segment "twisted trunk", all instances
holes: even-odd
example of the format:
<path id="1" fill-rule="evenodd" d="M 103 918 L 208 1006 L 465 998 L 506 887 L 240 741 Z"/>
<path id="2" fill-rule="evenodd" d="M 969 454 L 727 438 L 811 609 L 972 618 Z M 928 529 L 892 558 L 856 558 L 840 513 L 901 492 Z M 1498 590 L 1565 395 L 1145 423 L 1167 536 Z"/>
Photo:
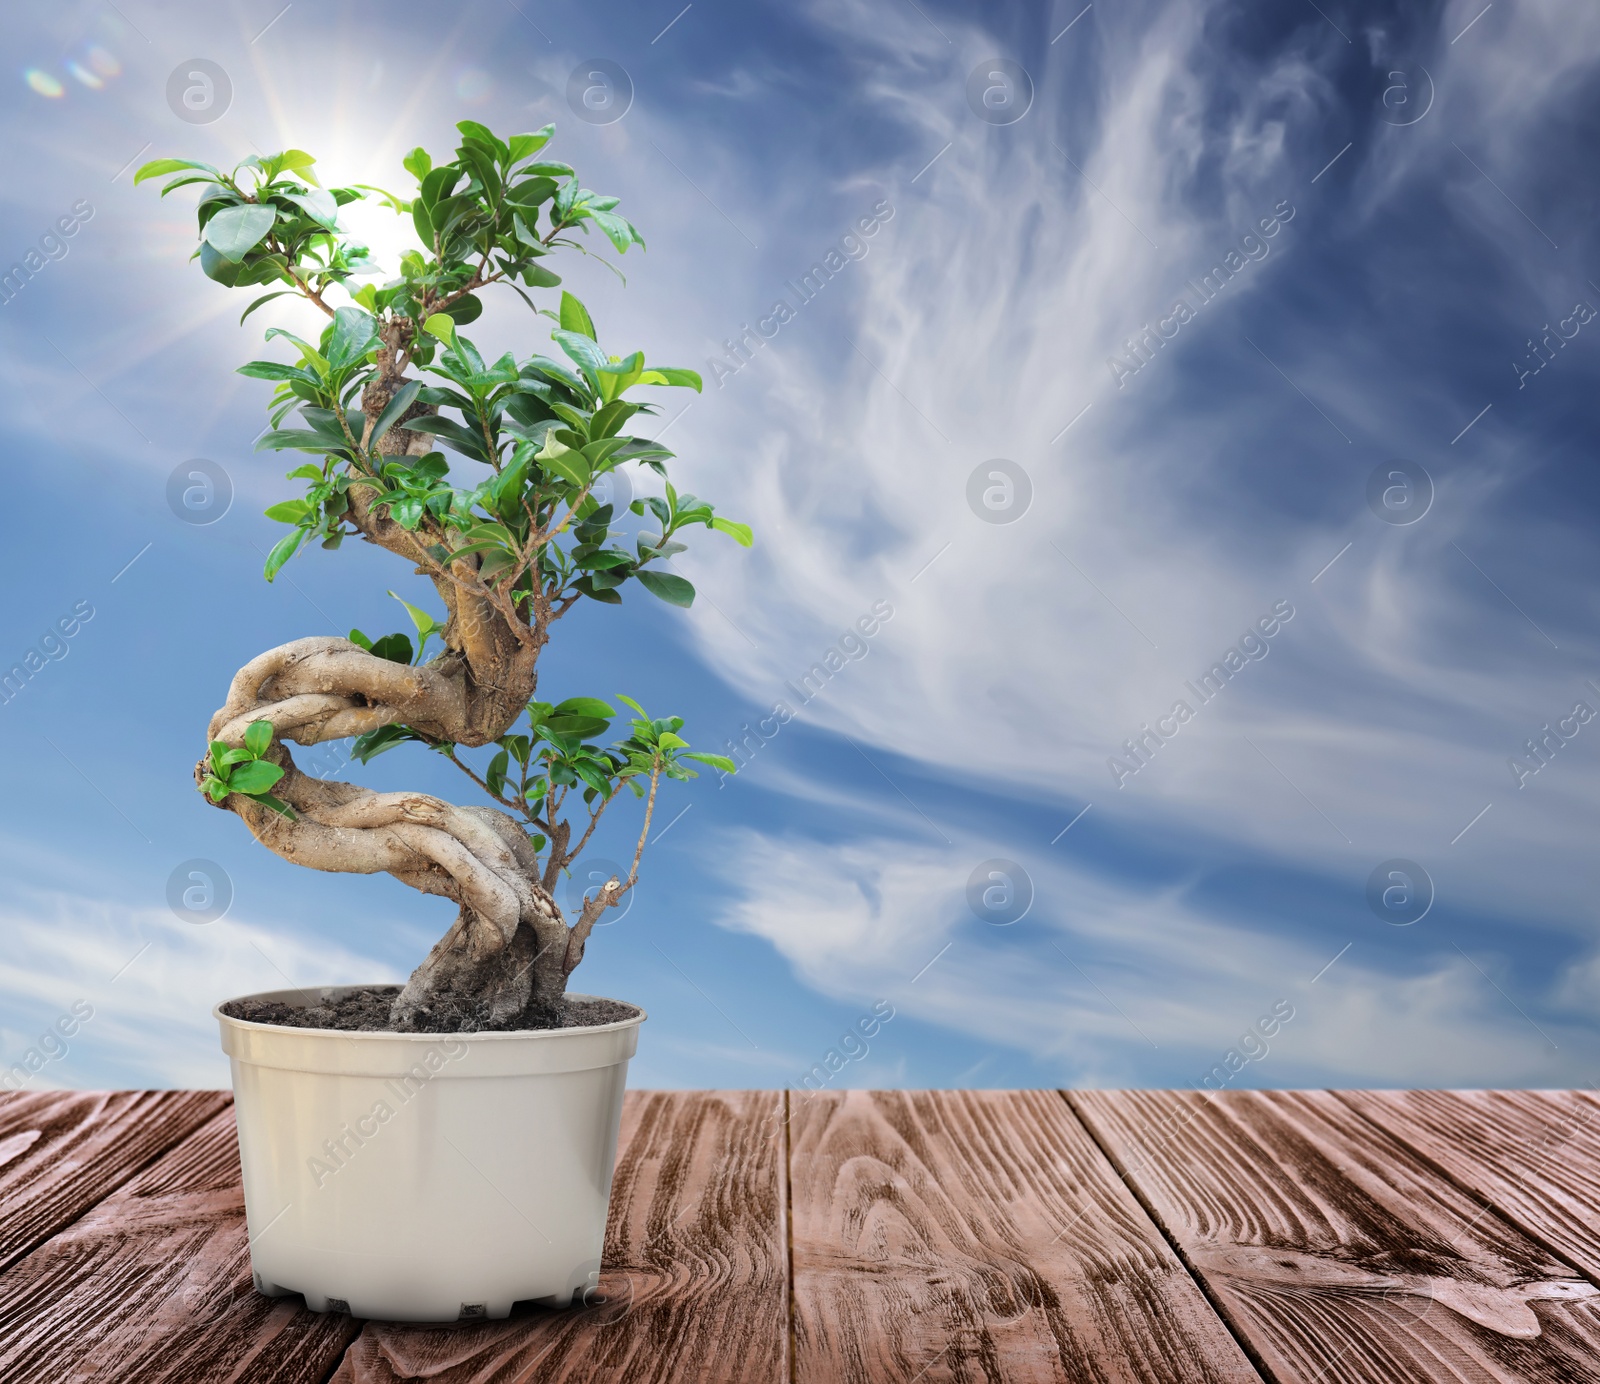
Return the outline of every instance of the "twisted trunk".
<path id="1" fill-rule="evenodd" d="M 553 1021 L 575 958 L 569 929 L 541 876 L 539 860 L 524 829 L 507 814 L 490 807 L 459 807 L 420 792 L 379 793 L 350 783 L 320 780 L 299 772 L 285 742 L 310 745 L 401 722 L 439 739 L 470 743 L 493 728 L 475 699 L 466 660 L 444 658 L 427 667 L 410 668 L 376 657 L 341 637 L 315 637 L 296 641 L 258 656 L 237 673 L 226 703 L 211 720 L 207 738 L 239 746 L 249 725 L 265 720 L 274 727 L 276 742 L 266 756 L 285 771 L 273 794 L 296 810 L 292 820 L 235 793 L 221 804 L 241 817 L 260 843 L 290 862 L 335 873 L 389 873 L 415 889 L 454 900 L 460 915 L 396 999 L 391 1018 L 402 1029 L 466 1030 L 539 1026 Z M 196 767 L 197 782 L 209 768 L 203 760 Z"/>
<path id="2" fill-rule="evenodd" d="M 414 536 L 371 508 L 371 490 L 352 485 L 350 519 L 368 541 L 419 564 L 417 571 L 431 578 L 450 615 L 444 633 L 446 652 L 427 667 L 407 667 L 375 656 L 344 638 L 313 636 L 258 655 L 235 675 L 226 703 L 211 719 L 207 739 L 239 747 L 250 723 L 268 720 L 276 732 L 268 757 L 285 771 L 272 793 L 296 811 L 293 821 L 237 793 L 219 805 L 239 815 L 260 843 L 291 862 L 330 872 L 389 874 L 424 893 L 446 897 L 459 905 L 458 917 L 396 998 L 390 1018 L 401 1030 L 469 1031 L 543 1026 L 556 1021 L 567 977 L 582 955 L 584 939 L 613 891 L 603 891 L 570 929 L 542 875 L 537 855 L 523 827 L 507 814 L 490 807 L 458 807 L 421 792 L 379 793 L 348 783 L 319 780 L 299 772 L 285 742 L 310 745 L 360 734 L 388 724 L 405 724 L 436 740 L 476 747 L 504 735 L 537 689 L 536 661 L 546 639 L 547 612 L 524 610 L 476 582 L 476 557 L 440 570 Z M 395 370 L 397 342 L 388 341 L 380 355 L 381 374 L 364 392 L 363 411 L 376 418 L 403 381 Z M 431 437 L 396 426 L 379 444 L 384 454 L 430 451 Z M 208 770 L 203 760 L 196 768 L 197 783 Z M 428 411 L 416 405 L 407 419 Z"/>

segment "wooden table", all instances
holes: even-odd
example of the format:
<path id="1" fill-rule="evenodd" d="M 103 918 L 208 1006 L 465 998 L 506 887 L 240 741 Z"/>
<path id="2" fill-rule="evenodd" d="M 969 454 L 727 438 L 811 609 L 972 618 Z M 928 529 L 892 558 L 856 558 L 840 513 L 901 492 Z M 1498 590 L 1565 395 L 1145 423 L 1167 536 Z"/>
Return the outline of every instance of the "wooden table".
<path id="1" fill-rule="evenodd" d="M 1581 1092 L 707 1092 L 630 1092 L 625 1110 L 600 1300 L 565 1313 L 518 1307 L 509 1321 L 435 1328 L 364 1323 L 252 1292 L 230 1099 L 221 1092 L 14 1093 L 0 1097 L 0 1381 L 51 1384 L 74 1380 L 339 1384 L 530 1384 L 534 1381 L 1047 1381 L 1331 1381 L 1600 1381 L 1600 1100 Z"/>

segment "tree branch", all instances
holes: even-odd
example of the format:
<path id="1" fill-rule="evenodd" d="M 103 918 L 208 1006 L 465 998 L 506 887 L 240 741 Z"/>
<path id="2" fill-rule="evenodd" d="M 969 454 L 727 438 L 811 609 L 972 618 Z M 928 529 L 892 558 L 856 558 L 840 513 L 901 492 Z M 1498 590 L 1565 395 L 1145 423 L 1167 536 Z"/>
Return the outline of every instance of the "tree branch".
<path id="1" fill-rule="evenodd" d="M 548 835 L 552 832 L 550 826 L 530 810 L 523 802 L 507 799 L 493 792 L 488 786 L 486 781 L 456 755 L 454 745 L 439 744 L 435 746 L 490 797 L 502 806 L 520 811 L 527 821 Z"/>

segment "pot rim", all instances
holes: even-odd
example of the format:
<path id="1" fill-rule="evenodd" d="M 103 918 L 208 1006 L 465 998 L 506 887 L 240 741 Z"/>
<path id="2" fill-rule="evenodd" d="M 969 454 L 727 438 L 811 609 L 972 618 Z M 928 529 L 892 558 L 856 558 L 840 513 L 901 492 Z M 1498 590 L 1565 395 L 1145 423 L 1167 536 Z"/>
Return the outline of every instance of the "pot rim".
<path id="1" fill-rule="evenodd" d="M 605 1024 L 569 1028 L 438 1033 L 383 1030 L 342 1030 L 284 1025 L 241 1019 L 223 1012 L 223 1006 L 245 1000 L 274 1000 L 289 1003 L 284 997 L 303 998 L 311 994 L 325 999 L 335 993 L 368 988 L 376 984 L 391 985 L 395 982 L 371 982 L 366 984 L 320 985 L 251 993 L 219 1001 L 210 1012 L 218 1022 L 241 1030 L 281 1035 L 312 1036 L 345 1040 L 409 1040 L 426 1043 L 454 1040 L 465 1042 L 576 1038 L 619 1031 L 640 1025 L 649 1015 L 642 1007 L 630 1001 L 611 1000 L 628 1005 L 638 1012 L 633 1016 Z M 608 999 L 612 998 L 568 991 L 568 996 L 578 999 Z"/>

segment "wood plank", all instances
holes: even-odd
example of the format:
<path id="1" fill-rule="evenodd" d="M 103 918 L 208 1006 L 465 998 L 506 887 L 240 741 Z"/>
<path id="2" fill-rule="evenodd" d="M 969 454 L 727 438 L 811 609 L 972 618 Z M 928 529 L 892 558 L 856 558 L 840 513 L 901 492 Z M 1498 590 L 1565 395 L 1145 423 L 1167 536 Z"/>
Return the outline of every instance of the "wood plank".
<path id="1" fill-rule="evenodd" d="M 431 1384 L 547 1384 L 598 1379 L 623 1384 L 657 1381 L 747 1381 L 772 1384 L 788 1381 L 788 1284 L 782 1092 L 629 1092 L 626 1096 L 598 1301 L 589 1307 L 557 1312 L 518 1306 L 508 1320 L 438 1328 L 369 1322 L 335 1374 L 335 1384 L 385 1384 L 424 1379 Z"/>
<path id="2" fill-rule="evenodd" d="M 1600 1284 L 1600 1100 L 1578 1091 L 1418 1091 L 1335 1091 L 1339 1099 L 1403 1141 L 1530 1236 L 1568 1260 L 1596 1284 Z"/>
<path id="3" fill-rule="evenodd" d="M 252 1285 L 233 1113 L 229 1107 L 80 1219 L 0 1275 L 0 1379 L 38 1381 L 116 1380 L 118 1384 L 190 1384 L 227 1380 L 232 1384 L 322 1384 L 359 1328 L 349 1317 L 312 1314 L 298 1297 L 270 1300 L 257 1294 Z"/>
<path id="4" fill-rule="evenodd" d="M 1056 1091 L 851 1092 L 791 1096 L 791 1175 L 795 1316 L 795 1378 L 801 1384 L 996 1379 L 1010 1381 L 1170 1381 L 1174 1384 L 1259 1381 L 1259 1376 L 1141 1207 Z"/>
<path id="5" fill-rule="evenodd" d="M 1072 1103 L 1196 1270 L 1239 1334 L 1280 1383 L 1392 1384 L 1396 1380 L 1600 1382 L 1600 1293 L 1516 1229 L 1452 1185 L 1393 1137 L 1371 1126 L 1327 1092 L 1125 1092 L 1073 1092 Z"/>
<path id="6" fill-rule="evenodd" d="M 156 1091 L 78 1092 L 43 1091 L 0 1093 L 0 1271 L 86 1212 L 87 1210 L 227 1106 L 232 1097 L 221 1091 Z"/>

